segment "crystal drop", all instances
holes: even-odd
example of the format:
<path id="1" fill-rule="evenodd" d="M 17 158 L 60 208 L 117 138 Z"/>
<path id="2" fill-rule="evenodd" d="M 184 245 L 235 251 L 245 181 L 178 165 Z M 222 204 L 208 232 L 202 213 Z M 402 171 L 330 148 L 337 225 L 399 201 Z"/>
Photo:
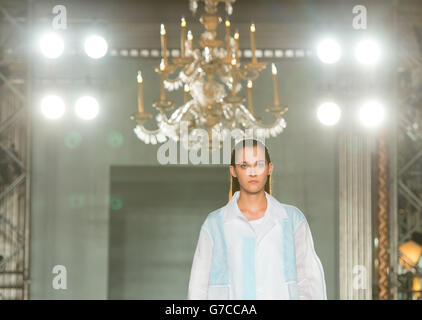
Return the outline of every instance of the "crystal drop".
<path id="1" fill-rule="evenodd" d="M 198 7 L 198 5 L 197 1 L 191 1 L 190 3 L 190 7 L 191 11 L 195 14 Z"/>
<path id="2" fill-rule="evenodd" d="M 156 137 L 155 136 L 151 136 L 151 144 L 155 145 L 157 142 Z"/>

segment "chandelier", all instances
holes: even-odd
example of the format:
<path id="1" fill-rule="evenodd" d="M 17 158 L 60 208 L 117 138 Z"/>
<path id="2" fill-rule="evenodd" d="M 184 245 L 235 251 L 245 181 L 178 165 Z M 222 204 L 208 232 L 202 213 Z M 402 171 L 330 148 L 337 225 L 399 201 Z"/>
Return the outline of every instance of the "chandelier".
<path id="1" fill-rule="evenodd" d="M 277 69 L 273 63 L 271 70 L 273 81 L 274 103 L 266 107 L 266 111 L 274 116 L 274 121 L 269 124 L 262 123 L 261 118 L 254 116 L 252 94 L 253 82 L 260 76 L 260 72 L 266 68 L 266 62 L 257 62 L 255 41 L 255 24 L 250 25 L 251 60 L 241 64 L 239 58 L 239 35 L 238 31 L 231 35 L 229 18 L 225 19 L 225 37 L 221 40 L 217 39 L 216 29 L 223 19 L 217 15 L 218 3 L 223 2 L 228 15 L 232 15 L 232 5 L 236 0 L 203 0 L 205 4 L 205 13 L 198 19 L 205 29 L 198 42 L 198 46 L 194 46 L 192 32 L 187 30 L 186 19 L 181 18 L 181 45 L 180 56 L 169 61 L 166 37 L 168 33 L 162 23 L 160 32 L 161 42 L 161 63 L 154 70 L 161 75 L 161 89 L 160 98 L 151 105 L 159 112 L 155 117 L 157 129 L 144 128 L 145 123 L 153 117 L 152 113 L 144 111 L 142 87 L 143 83 L 142 72 L 138 71 L 137 80 L 139 88 L 138 95 L 138 112 L 133 113 L 130 118 L 136 121 L 135 135 L 146 144 L 162 143 L 170 139 L 183 142 L 186 149 L 202 148 L 206 143 L 210 148 L 221 147 L 224 140 L 228 137 L 238 140 L 252 134 L 258 138 L 276 137 L 287 126 L 283 115 L 289 108 L 280 105 L 277 88 Z M 175 109 L 175 102 L 167 99 L 166 90 L 170 91 L 184 89 L 184 103 Z M 195 14 L 198 7 L 198 0 L 190 0 L 190 9 Z M 241 96 L 242 83 L 246 84 L 248 98 Z"/>

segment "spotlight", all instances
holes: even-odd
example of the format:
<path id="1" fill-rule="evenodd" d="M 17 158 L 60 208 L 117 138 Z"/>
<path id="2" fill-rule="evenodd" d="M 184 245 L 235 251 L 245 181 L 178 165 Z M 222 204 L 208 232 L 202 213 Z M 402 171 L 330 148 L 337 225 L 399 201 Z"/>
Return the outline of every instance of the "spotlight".
<path id="1" fill-rule="evenodd" d="M 75 111 L 76 113 L 81 119 L 86 120 L 90 120 L 94 118 L 98 115 L 99 109 L 99 105 L 97 101 L 94 97 L 90 96 L 84 96 L 79 98 L 76 102 L 75 107 Z"/>
<path id="2" fill-rule="evenodd" d="M 384 108 L 378 101 L 372 100 L 363 104 L 363 105 L 360 109 L 360 114 L 359 112 L 360 119 L 365 126 L 370 127 L 375 127 L 377 126 L 383 121 L 384 117 Z"/>
<path id="3" fill-rule="evenodd" d="M 339 107 L 336 103 L 332 102 L 326 102 L 321 104 L 318 108 L 317 112 L 317 116 L 320 122 L 325 125 L 330 126 L 336 124 L 339 120 L 341 115 L 341 111 Z"/>
<path id="4" fill-rule="evenodd" d="M 422 232 L 413 232 L 411 236 L 411 240 L 408 241 L 399 246 L 399 250 L 400 256 L 399 261 L 405 269 L 410 269 L 416 266 L 422 254 Z"/>
<path id="5" fill-rule="evenodd" d="M 88 56 L 94 59 L 98 59 L 103 57 L 107 53 L 108 47 L 107 41 L 102 37 L 97 35 L 93 35 L 88 37 L 85 41 L 84 46 L 85 51 Z"/>
<path id="6" fill-rule="evenodd" d="M 380 55 L 380 49 L 378 45 L 375 41 L 369 40 L 362 40 L 356 45 L 355 52 L 355 58 L 361 63 L 367 65 L 371 65 L 377 63 L 379 59 Z"/>
<path id="7" fill-rule="evenodd" d="M 421 277 L 415 276 L 412 281 L 412 295 L 414 298 L 414 300 L 416 300 L 420 298 L 421 294 L 422 284 Z"/>
<path id="8" fill-rule="evenodd" d="M 341 56 L 341 48 L 338 42 L 333 39 L 328 38 L 323 40 L 318 44 L 317 49 L 317 55 L 322 62 L 328 64 L 332 64 L 338 62 Z"/>
<path id="9" fill-rule="evenodd" d="M 42 99 L 41 106 L 41 110 L 44 115 L 45 116 L 50 119 L 57 119 L 63 116 L 65 109 L 65 105 L 62 99 L 59 97 L 55 95 L 48 95 Z"/>
<path id="10" fill-rule="evenodd" d="M 64 50 L 64 42 L 62 38 L 59 34 L 52 32 L 51 32 L 42 36 L 40 40 L 40 49 L 43 55 L 48 58 L 53 59 L 57 58 L 62 55 L 62 54 Z"/>

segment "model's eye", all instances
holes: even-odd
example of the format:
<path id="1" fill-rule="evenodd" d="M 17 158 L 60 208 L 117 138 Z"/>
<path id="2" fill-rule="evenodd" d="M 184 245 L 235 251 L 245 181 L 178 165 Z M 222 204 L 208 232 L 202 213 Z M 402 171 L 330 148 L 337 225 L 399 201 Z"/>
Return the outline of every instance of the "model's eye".
<path id="1" fill-rule="evenodd" d="M 239 166 L 243 169 L 247 168 L 247 165 L 246 164 L 242 164 Z"/>
<path id="2" fill-rule="evenodd" d="M 265 163 L 264 162 L 260 162 L 259 164 L 258 162 L 258 167 L 262 167 L 260 168 L 265 167 Z"/>

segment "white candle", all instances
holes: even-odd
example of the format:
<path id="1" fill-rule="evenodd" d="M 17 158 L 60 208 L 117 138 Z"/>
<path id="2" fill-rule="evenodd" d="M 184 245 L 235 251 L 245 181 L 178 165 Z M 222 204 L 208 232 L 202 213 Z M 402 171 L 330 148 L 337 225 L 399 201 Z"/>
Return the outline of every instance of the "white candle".
<path id="1" fill-rule="evenodd" d="M 252 23 L 250 28 L 251 34 L 251 41 L 252 59 L 252 63 L 256 63 L 257 62 L 256 57 L 256 52 L 255 54 L 256 49 L 255 40 L 255 25 L 253 24 Z"/>
<path id="2" fill-rule="evenodd" d="M 141 71 L 138 71 L 137 79 L 138 85 L 139 83 L 138 94 L 138 107 L 139 113 L 143 113 L 144 112 L 143 99 L 143 79 L 141 73 Z"/>
<path id="3" fill-rule="evenodd" d="M 191 31 L 189 29 L 187 36 L 188 41 L 188 45 L 191 52 L 193 49 L 192 43 L 193 39 L 193 36 Z"/>
<path id="4" fill-rule="evenodd" d="M 274 97 L 274 105 L 277 106 L 279 105 L 278 91 L 277 88 L 277 69 L 274 63 L 272 63 L 272 71 L 273 79 Z"/>
<path id="5" fill-rule="evenodd" d="M 167 54 L 166 37 L 166 30 L 164 24 L 161 24 L 160 34 L 161 36 L 161 45 L 163 52 L 164 64 L 167 65 Z"/>
<path id="6" fill-rule="evenodd" d="M 225 28 L 226 32 L 225 36 L 226 40 L 226 54 L 228 58 L 230 55 L 230 22 L 227 18 L 225 22 L 226 30 Z"/>
<path id="7" fill-rule="evenodd" d="M 233 72 L 232 77 L 233 77 L 232 90 L 232 96 L 236 96 L 237 76 L 235 73 L 236 72 Z M 236 68 L 237 61 L 234 57 L 231 62 L 233 70 L 235 68 Z"/>
<path id="8" fill-rule="evenodd" d="M 164 79 L 164 74 L 165 66 L 164 59 L 162 59 L 160 64 L 161 76 L 161 101 L 165 101 L 166 97 L 165 96 Z"/>
<path id="9" fill-rule="evenodd" d="M 235 43 L 235 58 L 237 62 L 238 59 L 239 43 L 239 34 L 237 31 L 234 35 Z"/>
<path id="10" fill-rule="evenodd" d="M 248 108 L 250 113 L 253 114 L 253 109 L 252 92 L 252 87 L 253 85 L 251 80 L 248 80 L 247 84 L 248 92 Z"/>
<path id="11" fill-rule="evenodd" d="M 185 56 L 185 48 L 186 30 L 186 22 L 184 18 L 183 16 L 181 19 L 181 55 L 183 59 Z"/>

